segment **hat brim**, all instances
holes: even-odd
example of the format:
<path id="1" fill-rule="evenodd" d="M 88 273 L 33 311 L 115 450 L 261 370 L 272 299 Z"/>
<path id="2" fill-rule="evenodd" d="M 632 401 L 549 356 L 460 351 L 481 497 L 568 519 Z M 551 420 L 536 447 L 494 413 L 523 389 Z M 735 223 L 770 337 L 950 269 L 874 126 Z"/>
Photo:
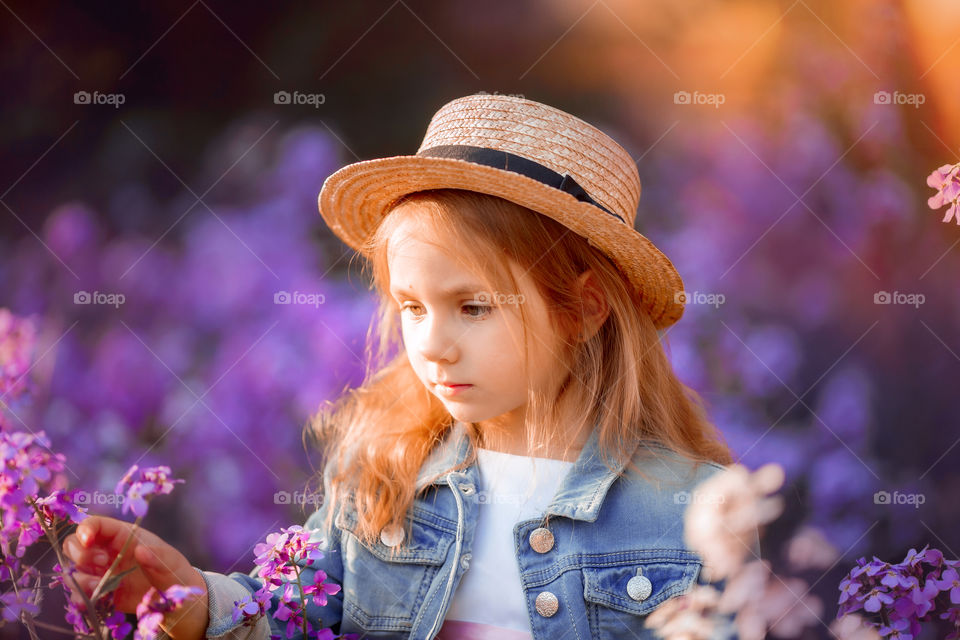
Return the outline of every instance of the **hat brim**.
<path id="1" fill-rule="evenodd" d="M 457 188 L 498 196 L 555 219 L 583 237 L 610 257 L 634 288 L 658 330 L 674 324 L 683 315 L 684 305 L 675 294 L 683 291 L 683 283 L 671 261 L 645 236 L 592 204 L 579 201 L 572 195 L 515 172 L 477 164 L 460 159 L 413 156 L 393 156 L 354 163 L 341 168 L 326 179 L 318 197 L 319 212 L 331 230 L 350 247 L 360 252 L 364 243 L 377 227 L 388 209 L 398 198 L 414 192 L 432 189 Z"/>

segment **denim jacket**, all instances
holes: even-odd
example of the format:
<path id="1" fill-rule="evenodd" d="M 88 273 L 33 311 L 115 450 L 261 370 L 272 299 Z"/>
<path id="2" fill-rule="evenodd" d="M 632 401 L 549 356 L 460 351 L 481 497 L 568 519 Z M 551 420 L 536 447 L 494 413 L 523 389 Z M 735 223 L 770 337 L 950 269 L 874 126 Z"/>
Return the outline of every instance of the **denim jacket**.
<path id="1" fill-rule="evenodd" d="M 649 480 L 628 469 L 619 477 L 600 460 L 596 430 L 561 484 L 543 518 L 522 521 L 513 526 L 516 556 L 534 640 L 579 639 L 652 639 L 658 637 L 645 623 L 646 617 L 665 601 L 708 581 L 700 557 L 683 543 L 683 514 L 695 486 L 724 467 L 713 463 L 694 464 L 663 446 L 646 440 L 638 444 L 635 456 L 644 448 L 654 453 L 639 464 Z M 325 542 L 325 558 L 305 569 L 304 580 L 312 583 L 313 571 L 320 568 L 343 589 L 320 608 L 309 599 L 306 617 L 339 633 L 356 633 L 362 638 L 432 639 L 438 633 L 459 582 L 469 568 L 478 508 L 478 469 L 475 463 L 459 471 L 448 471 L 467 458 L 470 444 L 463 425 L 457 422 L 421 467 L 416 487 L 427 487 L 412 506 L 412 538 L 396 552 L 380 540 L 370 546 L 357 539 L 357 514 L 348 508 L 340 508 L 331 531 L 322 529 L 328 503 L 309 515 L 304 526 Z M 233 602 L 263 586 L 255 568 L 250 574 L 236 572 L 226 575 L 199 569 L 208 587 L 210 620 L 206 638 L 267 639 L 271 632 L 285 637 L 285 625 L 267 615 L 251 628 L 232 620 Z M 729 619 L 714 637 L 734 637 Z M 647 590 L 626 587 L 639 571 L 650 582 L 636 581 L 631 586 L 650 586 Z M 272 615 L 280 601 L 278 589 L 269 608 Z M 532 539 L 532 531 L 546 528 L 553 538 L 541 531 Z M 759 542 L 755 539 L 753 553 L 759 556 Z"/>

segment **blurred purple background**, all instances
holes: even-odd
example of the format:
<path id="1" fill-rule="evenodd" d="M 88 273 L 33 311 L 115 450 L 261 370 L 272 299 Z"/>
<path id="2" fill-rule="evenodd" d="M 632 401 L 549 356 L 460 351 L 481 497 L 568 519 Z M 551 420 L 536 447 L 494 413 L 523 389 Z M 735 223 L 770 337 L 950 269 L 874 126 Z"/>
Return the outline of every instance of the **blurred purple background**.
<path id="1" fill-rule="evenodd" d="M 269 531 L 304 519 L 304 508 L 276 493 L 301 491 L 320 461 L 301 441 L 301 428 L 314 409 L 362 379 L 363 341 L 374 303 L 349 250 L 323 227 L 315 199 L 326 175 L 359 159 L 415 153 L 431 114 L 446 101 L 476 91 L 515 93 L 568 110 L 607 131 L 634 155 L 644 185 L 637 225 L 674 261 L 690 295 L 685 317 L 666 334 L 680 378 L 702 393 L 735 452 L 751 468 L 773 460 L 787 469 L 786 512 L 763 540 L 776 567 L 779 544 L 803 522 L 821 528 L 844 557 L 815 587 L 833 614 L 838 580 L 861 554 L 898 562 L 909 548 L 931 544 L 955 559 L 960 548 L 960 431 L 951 383 L 959 368 L 957 270 L 960 229 L 927 208 L 926 176 L 937 166 L 958 161 L 960 97 L 955 80 L 960 48 L 952 48 L 960 12 L 947 3 L 879 2 L 759 2 L 633 3 L 611 2 L 469 4 L 413 2 L 239 7 L 225 3 L 56 6 L 10 2 L 0 12 L 5 86 L 0 167 L 0 306 L 36 319 L 41 332 L 33 402 L 17 409 L 20 429 L 45 430 L 67 458 L 71 485 L 108 493 L 130 463 L 167 464 L 187 483 L 154 504 L 146 523 L 206 569 L 248 571 L 254 545 Z M 323 304 L 274 304 L 277 292 L 323 294 Z M 277 91 L 322 96 L 316 105 L 275 103 Z M 125 296 L 120 305 L 77 303 L 82 292 Z M 120 516 L 110 505 L 91 505 L 91 511 Z M 91 104 L 74 102 L 79 91 L 91 94 Z"/>

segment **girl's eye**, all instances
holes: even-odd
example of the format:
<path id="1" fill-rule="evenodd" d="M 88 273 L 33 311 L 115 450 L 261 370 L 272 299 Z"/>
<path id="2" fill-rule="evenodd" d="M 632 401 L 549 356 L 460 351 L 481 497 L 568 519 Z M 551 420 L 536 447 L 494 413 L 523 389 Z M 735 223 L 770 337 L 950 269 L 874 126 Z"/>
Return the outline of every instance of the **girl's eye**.
<path id="1" fill-rule="evenodd" d="M 465 315 L 471 318 L 479 319 L 484 317 L 490 313 L 492 309 L 491 305 L 477 304 L 465 304 L 461 307 L 466 310 Z M 400 307 L 400 312 L 411 311 L 412 315 L 416 318 L 420 316 L 422 311 L 422 306 L 415 304 L 407 304 Z"/>
<path id="2" fill-rule="evenodd" d="M 471 304 L 467 304 L 462 307 L 465 309 L 469 309 L 478 310 L 479 312 L 475 314 L 473 313 L 468 313 L 467 316 L 474 318 L 480 318 L 484 317 L 491 311 L 491 307 L 487 305 Z"/>
<path id="3" fill-rule="evenodd" d="M 401 312 L 408 311 L 415 308 L 416 309 L 421 309 L 420 305 L 413 304 L 409 304 L 407 305 L 401 306 L 400 310 Z M 414 313 L 413 315 L 415 316 L 418 314 Z"/>

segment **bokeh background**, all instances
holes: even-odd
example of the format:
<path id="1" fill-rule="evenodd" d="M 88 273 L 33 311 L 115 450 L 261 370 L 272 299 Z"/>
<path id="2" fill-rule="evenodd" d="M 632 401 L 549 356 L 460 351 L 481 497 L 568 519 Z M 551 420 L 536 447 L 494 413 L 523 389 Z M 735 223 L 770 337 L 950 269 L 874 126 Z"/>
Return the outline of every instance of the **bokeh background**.
<path id="1" fill-rule="evenodd" d="M 817 526 L 842 555 L 832 569 L 807 576 L 826 605 L 825 624 L 835 615 L 838 581 L 860 555 L 899 562 L 909 548 L 930 545 L 957 559 L 960 548 L 960 438 L 955 383 L 960 368 L 958 271 L 960 228 L 927 207 L 926 177 L 935 167 L 960 161 L 960 5 L 950 0 L 688 0 L 522 0 L 477 4 L 465 2 L 235 3 L 216 1 L 134 3 L 1 1 L 0 307 L 34 319 L 40 331 L 31 401 L 16 407 L 15 427 L 46 432 L 67 458 L 70 484 L 107 495 L 129 464 L 168 464 L 186 483 L 153 504 L 145 525 L 182 549 L 197 566 L 225 572 L 252 569 L 252 547 L 273 529 L 303 521 L 311 506 L 300 493 L 320 462 L 300 434 L 311 411 L 362 379 L 364 338 L 374 303 L 356 260 L 323 226 L 315 201 L 325 176 L 351 161 L 416 152 L 432 112 L 452 98 L 481 91 L 517 94 L 568 110 L 607 131 L 633 155 L 644 183 L 637 224 L 675 262 L 690 295 L 685 316 L 665 336 L 679 376 L 703 395 L 739 460 L 752 468 L 775 461 L 787 470 L 786 514 L 765 532 L 765 557 L 781 565 L 783 542 L 801 526 Z M 274 304 L 283 291 L 322 295 L 324 304 Z M 91 511 L 122 517 L 113 504 L 90 504 Z"/>

